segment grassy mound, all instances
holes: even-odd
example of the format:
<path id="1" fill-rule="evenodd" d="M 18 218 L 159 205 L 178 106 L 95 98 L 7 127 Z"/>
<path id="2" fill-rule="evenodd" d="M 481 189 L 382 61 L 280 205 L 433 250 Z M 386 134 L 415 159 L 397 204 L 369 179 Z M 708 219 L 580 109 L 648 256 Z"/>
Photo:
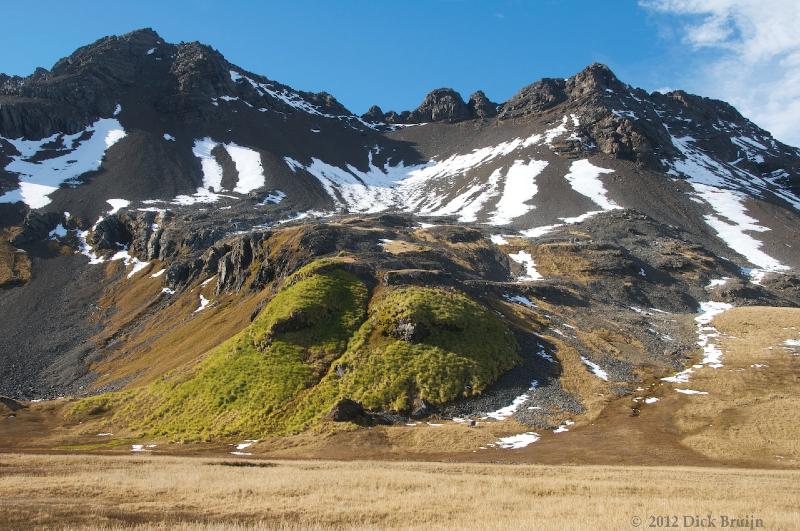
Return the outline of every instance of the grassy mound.
<path id="1" fill-rule="evenodd" d="M 286 411 L 299 393 L 316 384 L 327 371 L 329 363 L 343 354 L 350 338 L 364 320 L 368 293 L 366 285 L 354 275 L 339 268 L 321 267 L 315 263 L 301 270 L 288 286 L 275 296 L 250 326 L 212 351 L 209 356 L 190 371 L 169 374 L 149 386 L 128 392 L 103 395 L 82 401 L 73 409 L 72 416 L 77 417 L 114 411 L 114 420 L 152 435 L 174 438 L 203 439 L 219 436 L 281 432 L 294 428 L 288 425 Z"/>
<path id="2" fill-rule="evenodd" d="M 481 393 L 503 373 L 519 362 L 514 335 L 494 313 L 458 292 L 432 288 L 409 287 L 391 291 L 374 304 L 369 318 L 358 331 L 345 355 L 335 363 L 344 369 L 344 374 L 337 380 L 338 394 L 358 401 L 370 408 L 385 408 L 400 411 L 408 411 L 418 399 L 437 405 Z M 329 375 L 331 380 L 339 375 Z"/>
<path id="3" fill-rule="evenodd" d="M 212 351 L 206 359 L 190 369 L 170 373 L 146 387 L 84 399 L 72 407 L 71 416 L 77 420 L 107 413 L 114 423 L 150 436 L 189 440 L 206 440 L 219 437 L 282 434 L 300 431 L 322 418 L 339 399 L 347 397 L 360 401 L 369 408 L 408 411 L 421 399 L 436 405 L 480 393 L 519 360 L 513 335 L 494 313 L 460 293 L 441 289 L 410 287 L 393 290 L 375 298 L 367 319 L 368 288 L 363 281 L 334 261 L 320 259 L 287 278 L 283 288 L 247 328 Z"/>

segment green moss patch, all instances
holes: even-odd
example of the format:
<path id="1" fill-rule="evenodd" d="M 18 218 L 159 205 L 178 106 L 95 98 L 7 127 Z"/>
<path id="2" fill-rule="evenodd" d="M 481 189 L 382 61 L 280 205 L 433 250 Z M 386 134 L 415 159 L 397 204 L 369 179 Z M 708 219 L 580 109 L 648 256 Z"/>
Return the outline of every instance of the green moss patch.
<path id="1" fill-rule="evenodd" d="M 337 387 L 337 396 L 356 399 L 368 408 L 407 411 L 420 399 L 437 406 L 461 398 L 480 394 L 502 374 L 520 361 L 513 334 L 495 314 L 459 292 L 433 288 L 409 287 L 392 291 L 374 304 L 368 320 L 358 331 L 345 355 L 335 363 L 343 374 L 331 373 L 323 383 Z"/>

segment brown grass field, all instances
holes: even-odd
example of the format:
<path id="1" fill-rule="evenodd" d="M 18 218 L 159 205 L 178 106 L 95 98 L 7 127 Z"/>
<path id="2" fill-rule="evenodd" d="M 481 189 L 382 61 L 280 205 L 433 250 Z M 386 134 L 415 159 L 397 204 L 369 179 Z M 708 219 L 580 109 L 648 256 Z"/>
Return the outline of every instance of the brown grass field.
<path id="1" fill-rule="evenodd" d="M 234 529 L 238 528 L 329 529 L 634 529 L 634 517 L 642 518 L 645 528 L 651 515 L 702 515 L 761 518 L 766 529 L 800 529 L 800 472 L 677 467 L 566 466 L 525 465 L 306 461 L 243 461 L 165 456 L 54 456 L 9 454 L 0 456 L 0 527 L 11 529 L 47 528 L 110 529 L 133 527 L 139 529 Z"/>
<path id="2" fill-rule="evenodd" d="M 67 425 L 60 416 L 66 401 L 33 404 L 0 422 L 0 529 L 252 529 L 633 529 L 634 516 L 642 519 L 641 527 L 651 527 L 650 515 L 678 516 L 677 528 L 699 528 L 683 515 L 712 515 L 721 528 L 720 517 L 760 518 L 764 529 L 800 529 L 800 349 L 783 346 L 786 339 L 800 339 L 800 308 L 737 308 L 716 317 L 723 368 L 697 367 L 687 384 L 674 384 L 652 378 L 633 396 L 597 400 L 590 415 L 576 418 L 569 432 L 556 434 L 541 429 L 541 439 L 523 449 L 479 448 L 501 437 L 530 429 L 511 421 L 480 423 L 476 429 L 444 420 L 408 426 L 380 426 L 369 429 L 330 425 L 295 436 L 267 438 L 247 449 L 253 456 L 231 457 L 231 441 L 189 444 L 129 439 L 115 430 L 114 437 L 98 437 L 101 424 Z M 148 454 L 130 454 L 133 442 L 158 443 Z M 709 393 L 689 396 L 675 391 L 680 387 Z M 573 386 L 597 384 L 591 380 L 571 382 Z M 569 352 L 561 352 L 563 363 L 570 364 Z M 749 520 L 738 527 L 751 528 Z"/>

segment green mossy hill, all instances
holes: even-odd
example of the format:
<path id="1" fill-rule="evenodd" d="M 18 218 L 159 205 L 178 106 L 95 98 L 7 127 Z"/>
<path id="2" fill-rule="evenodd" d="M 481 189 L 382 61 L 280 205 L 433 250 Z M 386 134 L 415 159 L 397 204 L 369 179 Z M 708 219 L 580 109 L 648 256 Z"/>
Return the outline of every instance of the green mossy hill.
<path id="1" fill-rule="evenodd" d="M 178 374 L 169 374 L 150 385 L 133 391 L 103 395 L 81 401 L 72 410 L 72 418 L 78 418 L 113 411 L 113 421 L 153 436 L 164 436 L 174 439 L 206 439 L 223 436 L 286 432 L 299 427 L 287 425 L 292 402 L 300 393 L 318 383 L 330 363 L 345 352 L 349 339 L 365 319 L 368 291 L 366 285 L 353 274 L 339 269 L 311 264 L 301 279 L 286 287 L 273 298 L 250 326 L 212 351 L 207 358 L 190 371 Z"/>
<path id="2" fill-rule="evenodd" d="M 477 395 L 520 361 L 514 336 L 504 323 L 491 311 L 459 292 L 434 288 L 409 287 L 391 291 L 373 304 L 369 318 L 358 331 L 345 355 L 334 365 L 343 367 L 344 373 L 337 383 L 339 395 L 357 400 L 369 408 L 408 411 L 420 400 L 439 405 L 461 398 Z"/>
<path id="3" fill-rule="evenodd" d="M 249 327 L 213 350 L 207 358 L 191 369 L 172 373 L 143 388 L 102 395 L 80 401 L 72 408 L 71 415 L 76 421 L 104 414 L 114 423 L 140 433 L 175 440 L 207 440 L 220 437 L 277 435 L 301 431 L 323 418 L 340 398 L 356 399 L 369 408 L 410 411 L 421 399 L 435 405 L 478 394 L 519 361 L 514 335 L 494 313 L 459 292 L 434 288 L 409 287 L 387 291 L 374 298 L 367 316 L 368 286 L 342 264 L 319 260 L 295 273 Z"/>

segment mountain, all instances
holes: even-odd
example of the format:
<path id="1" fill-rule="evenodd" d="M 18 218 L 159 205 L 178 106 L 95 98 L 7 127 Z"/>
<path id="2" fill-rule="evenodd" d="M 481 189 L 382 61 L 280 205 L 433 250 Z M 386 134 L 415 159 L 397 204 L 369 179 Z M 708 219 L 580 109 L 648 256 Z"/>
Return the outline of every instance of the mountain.
<path id="1" fill-rule="evenodd" d="M 596 396 L 624 395 L 647 378 L 679 372 L 693 358 L 698 331 L 688 316 L 713 304 L 792 306 L 800 305 L 800 248 L 793 242 L 800 219 L 800 151 L 775 140 L 728 104 L 679 91 L 651 94 L 620 81 L 605 65 L 593 64 L 568 79 L 542 79 L 500 104 L 478 91 L 467 99 L 448 87 L 433 90 L 414 111 L 351 113 L 330 94 L 299 91 L 229 63 L 218 51 L 197 42 L 169 44 L 151 29 L 101 39 L 27 78 L 0 76 L 0 302 L 5 317 L 0 324 L 0 393 L 19 399 L 82 397 L 66 417 L 174 437 L 296 432 L 329 417 L 388 423 L 434 414 L 465 417 L 505 410 L 505 415 L 534 426 L 551 426 L 597 407 Z M 548 411 L 523 407 L 546 401 Z"/>

